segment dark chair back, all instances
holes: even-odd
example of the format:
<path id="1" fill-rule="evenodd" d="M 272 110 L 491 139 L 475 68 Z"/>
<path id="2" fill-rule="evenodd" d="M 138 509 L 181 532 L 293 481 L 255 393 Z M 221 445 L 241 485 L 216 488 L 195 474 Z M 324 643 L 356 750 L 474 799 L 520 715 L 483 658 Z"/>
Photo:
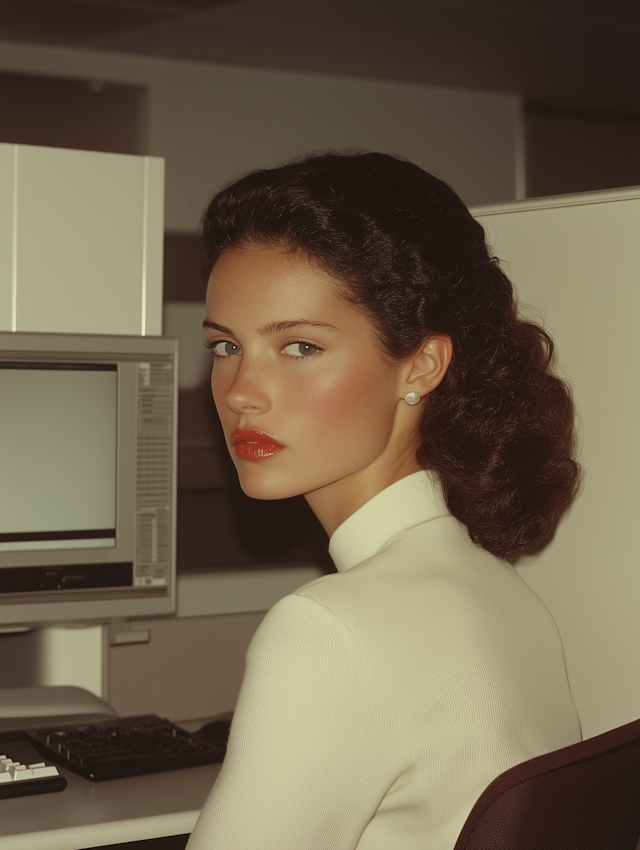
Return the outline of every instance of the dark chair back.
<path id="1" fill-rule="evenodd" d="M 543 755 L 511 768 L 496 778 L 481 795 L 469 815 L 453 850 L 636 850 L 640 836 L 640 719 L 631 723 L 565 748 Z"/>

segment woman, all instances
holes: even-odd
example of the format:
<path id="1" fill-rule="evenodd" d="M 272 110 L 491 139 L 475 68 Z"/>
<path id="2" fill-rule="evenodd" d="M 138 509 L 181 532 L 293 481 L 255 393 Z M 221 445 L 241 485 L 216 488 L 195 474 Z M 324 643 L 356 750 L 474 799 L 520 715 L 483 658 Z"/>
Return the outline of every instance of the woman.
<path id="1" fill-rule="evenodd" d="M 549 536 L 577 489 L 572 405 L 566 386 L 551 373 L 552 343 L 543 329 L 517 318 L 511 284 L 488 253 L 482 229 L 448 185 L 404 160 L 376 153 L 329 153 L 246 175 L 212 198 L 201 228 L 208 257 L 207 333 L 213 353 L 212 391 L 243 490 L 258 500 L 303 494 L 327 532 L 338 573 L 318 579 L 277 603 L 262 623 L 251 645 L 224 766 L 190 839 L 189 850 L 344 850 L 450 850 L 475 800 L 494 777 L 514 764 L 580 740 L 579 724 L 567 681 L 561 643 L 550 614 L 504 559 Z"/>

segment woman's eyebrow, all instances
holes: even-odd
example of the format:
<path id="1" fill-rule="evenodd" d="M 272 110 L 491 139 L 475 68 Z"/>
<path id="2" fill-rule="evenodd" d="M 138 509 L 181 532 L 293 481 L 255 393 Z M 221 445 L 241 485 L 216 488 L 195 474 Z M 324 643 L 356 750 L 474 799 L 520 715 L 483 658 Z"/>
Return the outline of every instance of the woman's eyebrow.
<path id="1" fill-rule="evenodd" d="M 339 330 L 336 326 L 327 323 L 303 319 L 293 320 L 268 323 L 257 331 L 263 335 L 284 331 L 303 326 L 319 328 L 331 330 Z"/>
<path id="2" fill-rule="evenodd" d="M 209 320 L 205 319 L 202 324 L 204 328 L 215 330 L 221 333 L 231 336 L 233 335 L 230 329 Z"/>
<path id="3" fill-rule="evenodd" d="M 265 335 L 280 332 L 303 326 L 320 328 L 330 330 L 339 330 L 336 326 L 327 323 L 302 319 L 276 322 L 271 322 L 258 329 L 258 334 Z M 228 328 L 207 319 L 203 321 L 203 328 L 211 329 L 227 335 L 232 336 L 233 332 Z"/>

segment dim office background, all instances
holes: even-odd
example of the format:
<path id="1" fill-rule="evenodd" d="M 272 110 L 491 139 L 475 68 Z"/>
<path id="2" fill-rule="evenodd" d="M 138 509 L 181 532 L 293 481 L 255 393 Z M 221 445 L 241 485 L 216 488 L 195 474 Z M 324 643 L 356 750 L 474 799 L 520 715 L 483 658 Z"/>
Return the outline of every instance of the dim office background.
<path id="1" fill-rule="evenodd" d="M 208 193 L 231 176 L 249 168 L 272 165 L 303 150 L 347 145 L 397 152 L 446 177 L 469 204 L 640 184 L 639 10 L 634 0 L 468 1 L 342 0 L 227 2 L 83 2 L 79 0 L 23 0 L 0 4 L 0 141 L 165 157 L 166 163 L 164 294 L 166 332 L 183 336 L 192 322 L 193 343 L 182 347 L 179 435 L 178 564 L 180 579 L 179 617 L 150 622 L 151 642 L 109 647 L 103 694 L 120 714 L 159 713 L 178 721 L 207 717 L 233 707 L 242 674 L 245 648 L 271 601 L 320 571 L 329 569 L 324 536 L 303 501 L 255 504 L 241 494 L 217 428 L 199 346 L 198 317 L 204 295 L 195 229 Z M 38 632 L 0 636 L 0 660 L 5 686 L 70 683 L 47 680 L 46 653 L 37 651 Z"/>

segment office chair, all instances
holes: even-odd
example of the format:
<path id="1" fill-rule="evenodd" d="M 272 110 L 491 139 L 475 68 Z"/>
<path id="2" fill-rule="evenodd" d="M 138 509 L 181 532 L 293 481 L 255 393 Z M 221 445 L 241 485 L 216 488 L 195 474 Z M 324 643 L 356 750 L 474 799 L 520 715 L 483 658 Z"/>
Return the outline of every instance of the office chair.
<path id="1" fill-rule="evenodd" d="M 593 738 L 535 758 L 513 767 L 496 778 L 481 795 L 471 811 L 453 850 L 636 850 L 640 833 L 640 719 Z"/>

